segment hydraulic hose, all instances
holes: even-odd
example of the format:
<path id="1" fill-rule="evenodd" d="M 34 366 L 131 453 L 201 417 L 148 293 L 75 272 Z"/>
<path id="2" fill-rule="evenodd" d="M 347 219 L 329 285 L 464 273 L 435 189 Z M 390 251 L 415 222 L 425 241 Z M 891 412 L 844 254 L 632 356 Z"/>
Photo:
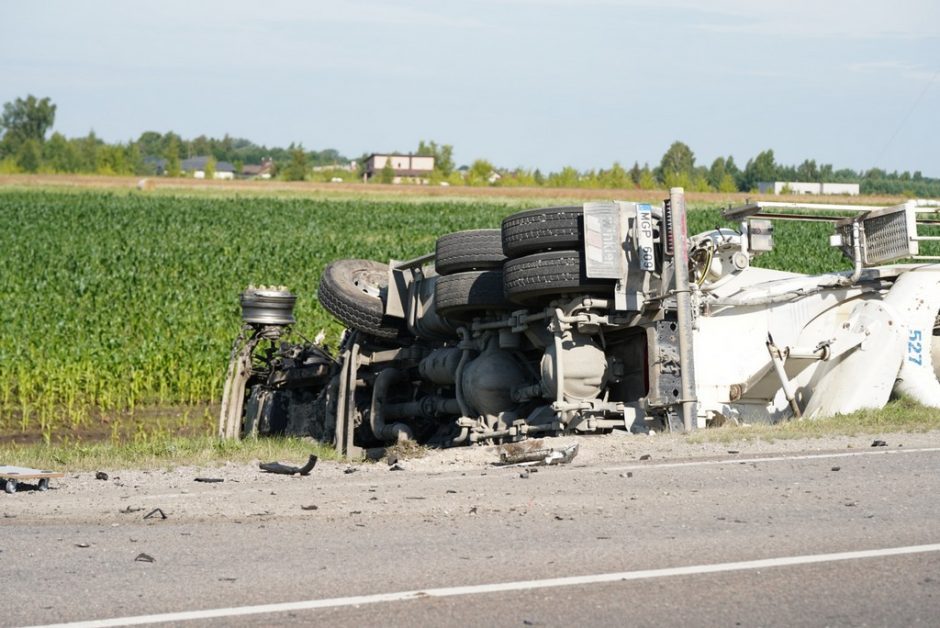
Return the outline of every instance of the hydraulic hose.
<path id="1" fill-rule="evenodd" d="M 386 424 L 384 418 L 384 405 L 386 396 L 390 386 L 403 380 L 405 376 L 398 370 L 391 367 L 380 372 L 375 379 L 369 418 L 371 428 L 374 435 L 380 439 L 400 441 L 413 440 L 414 436 L 410 427 L 403 423 Z"/>

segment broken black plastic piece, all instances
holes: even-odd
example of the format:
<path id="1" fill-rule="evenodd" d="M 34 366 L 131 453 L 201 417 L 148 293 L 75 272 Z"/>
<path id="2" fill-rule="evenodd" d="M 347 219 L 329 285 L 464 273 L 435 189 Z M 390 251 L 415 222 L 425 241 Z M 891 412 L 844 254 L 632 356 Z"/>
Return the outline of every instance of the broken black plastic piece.
<path id="1" fill-rule="evenodd" d="M 299 474 L 303 476 L 309 475 L 315 466 L 318 459 L 316 455 L 311 454 L 307 463 L 302 467 L 291 466 L 282 464 L 278 462 L 262 463 L 258 463 L 261 470 L 271 473 L 290 475 Z"/>

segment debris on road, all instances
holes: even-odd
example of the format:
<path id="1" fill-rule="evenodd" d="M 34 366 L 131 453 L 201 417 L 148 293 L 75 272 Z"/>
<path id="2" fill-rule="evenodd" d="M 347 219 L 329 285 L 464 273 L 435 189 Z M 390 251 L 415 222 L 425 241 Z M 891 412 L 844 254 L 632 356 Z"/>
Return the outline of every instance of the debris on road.
<path id="1" fill-rule="evenodd" d="M 886 441 L 882 440 L 874 440 L 871 445 L 871 447 L 886 447 L 887 445 Z"/>
<path id="2" fill-rule="evenodd" d="M 651 455 L 649 454 L 644 454 L 643 456 L 642 454 L 639 458 L 640 461 L 646 461 L 651 460 Z"/>
<path id="3" fill-rule="evenodd" d="M 219 483 L 224 482 L 224 479 L 220 478 L 200 477 L 196 477 L 193 481 L 204 483 Z"/>
<path id="4" fill-rule="evenodd" d="M 318 510 L 318 506 L 314 504 L 310 504 L 312 505 L 303 505 L 302 504 L 301 509 L 307 511 L 313 511 Z"/>
<path id="5" fill-rule="evenodd" d="M 289 475 L 293 475 L 298 474 L 302 476 L 309 475 L 315 466 L 318 459 L 316 455 L 311 454 L 307 463 L 302 467 L 291 466 L 282 464 L 278 462 L 262 463 L 258 463 L 261 470 L 271 473 Z"/>
<path id="6" fill-rule="evenodd" d="M 144 553 L 140 553 L 135 557 L 134 562 L 144 562 L 151 563 L 155 562 L 155 558 L 148 554 Z"/>
<path id="7" fill-rule="evenodd" d="M 7 494 L 14 494 L 17 490 L 22 480 L 39 480 L 34 489 L 44 492 L 48 490 L 50 478 L 63 478 L 63 473 L 26 467 L 10 466 L 0 466 L 0 485 Z"/>
<path id="8" fill-rule="evenodd" d="M 100 471 L 99 471 L 95 473 L 95 479 L 98 480 L 107 481 L 109 478 L 108 474 L 104 472 Z"/>
<path id="9" fill-rule="evenodd" d="M 167 519 L 167 516 L 161 508 L 155 508 L 143 517 L 144 520 L 149 519 L 153 517 L 158 516 L 163 520 Z"/>
<path id="10" fill-rule="evenodd" d="M 501 447 L 499 451 L 500 460 L 497 464 L 501 466 L 544 465 L 566 464 L 571 462 L 576 457 L 579 447 L 578 442 L 553 448 L 542 447 L 542 441 L 527 442 L 515 443 Z"/>

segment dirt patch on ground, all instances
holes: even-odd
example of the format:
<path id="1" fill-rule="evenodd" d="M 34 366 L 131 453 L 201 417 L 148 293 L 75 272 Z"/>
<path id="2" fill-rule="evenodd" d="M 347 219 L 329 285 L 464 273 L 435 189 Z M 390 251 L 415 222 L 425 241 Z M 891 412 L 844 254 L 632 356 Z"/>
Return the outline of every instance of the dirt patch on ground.
<path id="1" fill-rule="evenodd" d="M 203 403 L 199 404 L 172 406 L 142 406 L 132 410 L 115 410 L 103 411 L 97 408 L 90 408 L 86 419 L 74 425 L 57 424 L 48 435 L 50 444 L 57 445 L 67 444 L 112 442 L 116 444 L 169 435 L 184 437 L 190 437 L 210 435 L 216 432 L 220 403 Z M 47 435 L 32 421 L 26 430 L 19 429 L 21 411 L 14 409 L 7 417 L 5 428 L 0 429 L 0 445 L 31 445 L 45 442 Z"/>
<path id="2" fill-rule="evenodd" d="M 347 183 L 291 182 L 265 180 L 208 180 L 162 177 L 129 177 L 86 175 L 1 175 L 0 186 L 37 187 L 52 187 L 80 189 L 109 189 L 148 193 L 157 191 L 188 192 L 251 193 L 351 197 L 369 196 L 455 199 L 469 197 L 480 198 L 543 199 L 601 199 L 626 198 L 637 201 L 660 202 L 669 194 L 664 190 L 566 188 L 438 186 Z M 759 195 L 747 193 L 686 192 L 687 201 L 719 205 L 731 203 L 739 204 L 749 200 L 807 201 L 806 196 L 791 196 Z M 826 197 L 831 202 L 848 202 L 877 205 L 890 205 L 901 201 L 900 197 L 882 196 L 844 197 Z"/>

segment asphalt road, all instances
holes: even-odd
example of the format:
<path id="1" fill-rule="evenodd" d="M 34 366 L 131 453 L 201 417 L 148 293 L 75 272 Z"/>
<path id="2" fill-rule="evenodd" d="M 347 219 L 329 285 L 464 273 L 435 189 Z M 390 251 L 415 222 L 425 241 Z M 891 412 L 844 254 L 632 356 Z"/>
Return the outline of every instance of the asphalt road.
<path id="1" fill-rule="evenodd" d="M 731 454 L 700 461 L 656 459 L 648 461 L 544 467 L 527 475 L 518 468 L 476 468 L 344 474 L 340 466 L 303 479 L 273 476 L 260 484 L 247 481 L 195 486 L 185 493 L 142 484 L 114 489 L 114 499 L 81 508 L 81 493 L 21 493 L 0 498 L 0 573 L 3 583 L 2 626 L 18 626 L 126 618 L 219 609 L 217 615 L 145 617 L 168 625 L 493 626 L 796 626 L 937 626 L 940 619 L 940 449 L 921 447 L 906 449 L 754 456 Z M 169 518 L 141 517 L 159 503 Z M 145 553 L 154 561 L 134 560 Z"/>

